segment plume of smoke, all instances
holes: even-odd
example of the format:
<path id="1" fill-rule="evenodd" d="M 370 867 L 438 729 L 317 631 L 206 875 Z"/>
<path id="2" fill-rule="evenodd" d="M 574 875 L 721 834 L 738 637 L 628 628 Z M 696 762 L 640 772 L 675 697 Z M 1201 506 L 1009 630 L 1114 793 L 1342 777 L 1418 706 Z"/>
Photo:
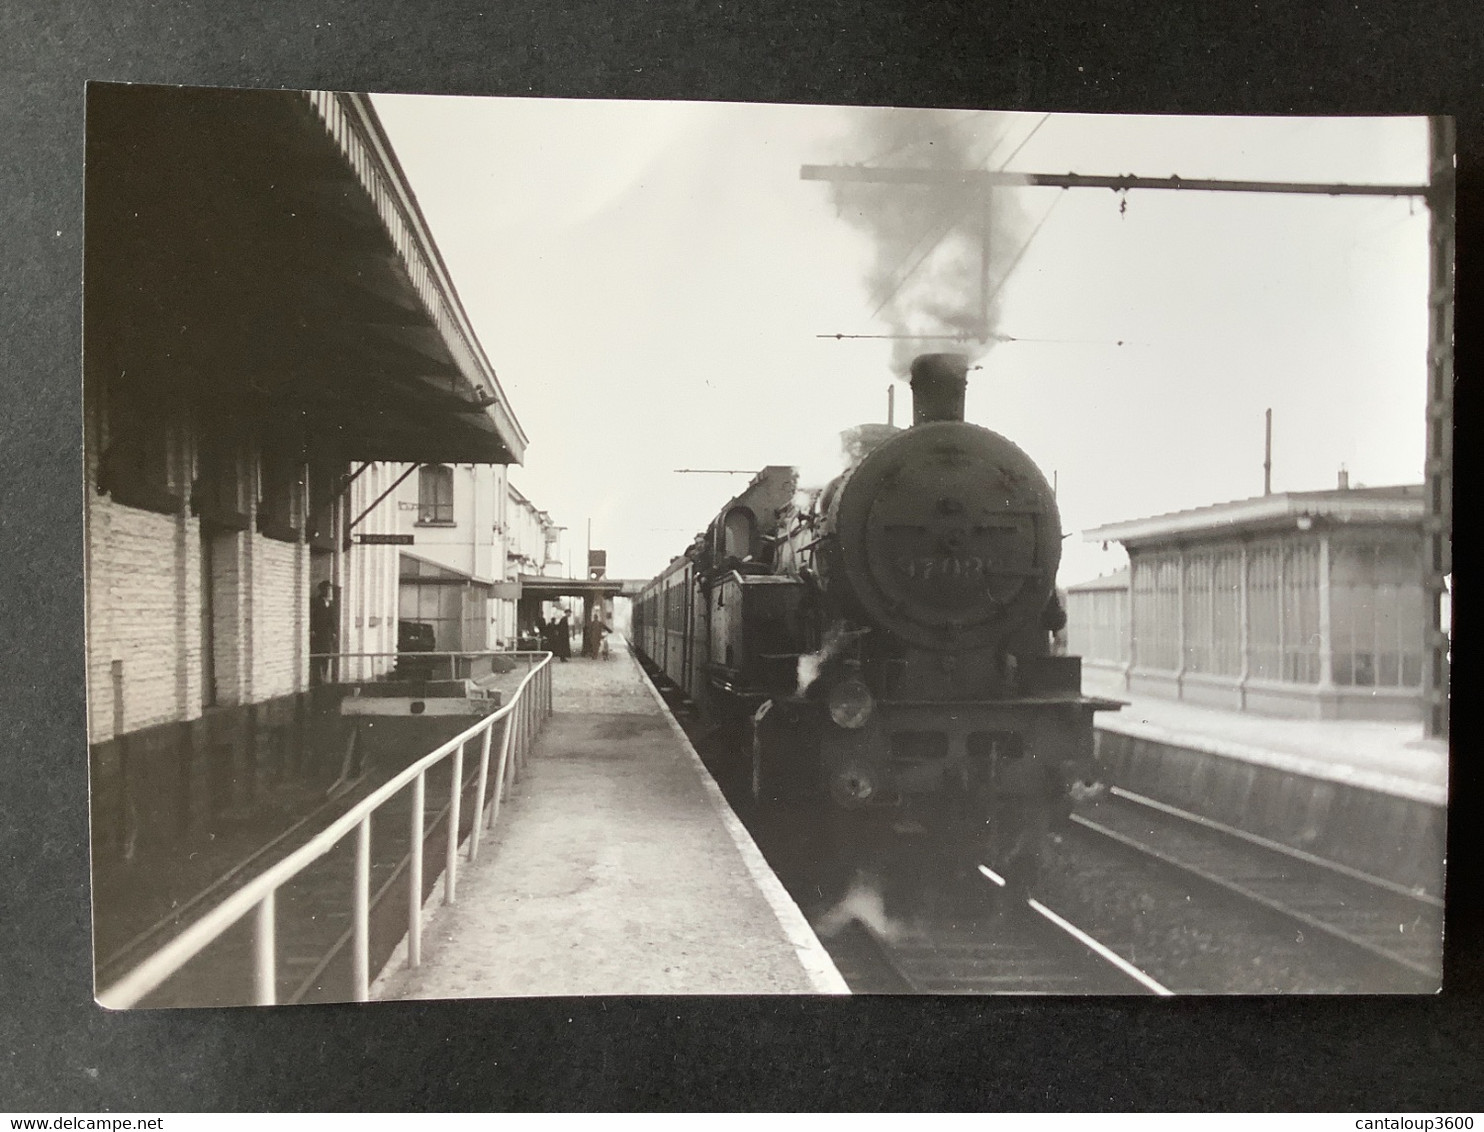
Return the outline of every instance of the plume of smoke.
<path id="1" fill-rule="evenodd" d="M 844 430 L 831 442 L 827 441 L 805 455 L 796 468 L 798 491 L 794 501 L 800 511 L 808 511 L 811 500 L 800 497 L 808 493 L 816 493 L 838 476 L 852 468 L 900 429 L 883 423 L 870 422 Z"/>
<path id="2" fill-rule="evenodd" d="M 834 936 L 854 922 L 858 922 L 880 938 L 889 942 L 899 942 L 909 934 L 908 926 L 888 915 L 879 881 L 859 871 L 853 879 L 850 887 L 841 900 L 821 915 L 814 926 L 818 934 L 827 938 Z"/>
<path id="3" fill-rule="evenodd" d="M 848 457 L 840 438 L 824 431 L 815 438 L 815 442 L 808 451 L 801 453 L 797 465 L 798 486 L 801 492 L 811 491 L 817 492 L 849 467 Z"/>
<path id="4" fill-rule="evenodd" d="M 866 282 L 878 317 L 894 336 L 892 365 L 897 373 L 905 374 L 914 355 L 948 348 L 977 360 L 994 344 L 999 297 L 988 298 L 1013 263 L 1026 227 L 1023 214 L 1008 192 L 950 176 L 929 185 L 832 181 L 830 194 L 840 216 L 871 238 L 875 252 Z M 995 116 L 983 113 L 909 109 L 880 109 L 869 112 L 847 140 L 840 161 L 875 166 L 912 167 L 946 172 L 987 169 L 1003 137 L 1003 126 Z"/>

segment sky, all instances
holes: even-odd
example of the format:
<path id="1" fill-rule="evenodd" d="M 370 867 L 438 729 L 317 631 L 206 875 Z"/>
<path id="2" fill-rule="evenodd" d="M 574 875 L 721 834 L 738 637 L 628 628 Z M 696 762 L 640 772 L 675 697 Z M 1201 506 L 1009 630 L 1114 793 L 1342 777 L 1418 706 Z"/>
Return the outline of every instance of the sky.
<path id="1" fill-rule="evenodd" d="M 910 419 L 901 340 L 843 337 L 943 328 L 920 310 L 984 311 L 978 276 L 979 229 L 953 220 L 979 199 L 909 188 L 844 189 L 799 177 L 802 164 L 895 165 L 1322 182 L 1421 183 L 1426 177 L 1427 131 L 1424 119 L 1205 119 L 721 104 L 374 95 L 373 100 L 485 350 L 531 443 L 511 481 L 566 528 L 563 545 L 580 572 L 587 543 L 607 550 L 610 576 L 648 578 L 665 565 L 764 464 L 794 464 L 821 484 L 837 466 L 839 432 L 886 416 L 888 385 L 897 384 L 897 423 Z M 1273 490 L 1329 489 L 1343 464 L 1353 486 L 1421 482 L 1424 454 L 1428 213 L 1420 200 L 1014 187 L 989 193 L 994 341 L 970 376 L 966 418 L 1013 439 L 1056 481 L 1065 538 L 1060 583 L 1073 584 L 1121 566 L 1122 552 L 1082 538 L 1097 525 L 1262 494 L 1265 409 L 1273 409 Z M 742 474 L 679 473 L 676 469 L 742 469 Z"/>

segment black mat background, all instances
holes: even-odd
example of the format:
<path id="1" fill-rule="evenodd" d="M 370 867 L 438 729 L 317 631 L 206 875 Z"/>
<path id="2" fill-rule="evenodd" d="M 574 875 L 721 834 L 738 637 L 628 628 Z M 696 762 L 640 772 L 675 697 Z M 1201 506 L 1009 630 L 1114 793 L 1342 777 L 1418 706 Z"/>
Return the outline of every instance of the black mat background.
<path id="1" fill-rule="evenodd" d="M 684 0 L 419 4 L 394 0 L 302 0 L 235 4 L 7 0 L 0 8 L 0 419 L 0 1109 L 44 1112 L 350 1109 L 1331 1109 L 1455 1111 L 1481 1107 L 1484 1021 L 1477 814 L 1480 800 L 1467 565 L 1459 616 L 1454 810 L 1446 993 L 1435 1000 L 1254 999 L 1173 1003 L 985 1000 L 541 1000 L 278 1010 L 106 1013 L 91 1003 L 89 986 L 79 378 L 83 85 L 86 79 L 389 91 L 918 105 L 1064 111 L 1223 113 L 1456 113 L 1461 123 L 1458 560 L 1468 558 L 1478 351 L 1484 26 L 1477 3 L 1191 3 L 996 2 L 983 4 Z"/>

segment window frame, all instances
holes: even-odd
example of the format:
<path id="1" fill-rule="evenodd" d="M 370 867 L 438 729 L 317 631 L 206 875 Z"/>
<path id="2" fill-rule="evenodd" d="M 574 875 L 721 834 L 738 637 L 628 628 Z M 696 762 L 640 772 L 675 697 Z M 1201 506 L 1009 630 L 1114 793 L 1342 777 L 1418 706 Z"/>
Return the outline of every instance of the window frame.
<path id="1" fill-rule="evenodd" d="M 457 526 L 454 510 L 454 482 L 453 467 L 445 464 L 424 464 L 418 470 L 418 511 L 417 526 L 452 527 Z M 437 498 L 443 494 L 439 487 L 446 489 L 446 499 Z"/>

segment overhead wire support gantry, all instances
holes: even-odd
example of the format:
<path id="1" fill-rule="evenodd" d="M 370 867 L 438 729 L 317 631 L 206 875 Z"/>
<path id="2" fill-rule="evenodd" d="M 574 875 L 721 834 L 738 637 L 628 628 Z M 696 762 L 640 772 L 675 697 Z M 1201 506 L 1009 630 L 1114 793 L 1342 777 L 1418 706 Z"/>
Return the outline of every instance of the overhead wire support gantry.
<path id="1" fill-rule="evenodd" d="M 1456 182 L 1456 133 L 1452 118 L 1430 117 L 1429 122 L 1429 178 L 1425 183 L 1401 184 L 1280 181 L 1114 175 L 888 166 L 806 164 L 801 167 L 801 179 L 810 181 L 912 185 L 1107 189 L 1119 194 L 1138 190 L 1423 199 L 1430 211 L 1429 253 L 1430 259 L 1426 469 L 1426 564 L 1423 581 L 1427 654 L 1424 665 L 1425 730 L 1429 736 L 1446 737 L 1449 731 L 1450 629 L 1442 623 L 1442 607 L 1451 570 L 1451 541 L 1453 354 L 1454 201 Z M 987 275 L 981 271 L 987 329 L 990 294 Z M 835 334 L 818 337 L 859 338 L 875 336 Z"/>
<path id="2" fill-rule="evenodd" d="M 1434 188 L 1429 184 L 1374 184 L 1290 182 L 1187 178 L 1174 175 L 1164 178 L 1123 175 L 1025 173 L 996 170 L 951 170 L 931 168 L 831 165 L 803 165 L 800 179 L 814 181 L 946 185 L 951 184 L 1017 187 L 1099 188 L 1119 192 L 1136 190 L 1211 191 L 1224 192 L 1301 194 L 1333 196 L 1428 197 Z"/>

